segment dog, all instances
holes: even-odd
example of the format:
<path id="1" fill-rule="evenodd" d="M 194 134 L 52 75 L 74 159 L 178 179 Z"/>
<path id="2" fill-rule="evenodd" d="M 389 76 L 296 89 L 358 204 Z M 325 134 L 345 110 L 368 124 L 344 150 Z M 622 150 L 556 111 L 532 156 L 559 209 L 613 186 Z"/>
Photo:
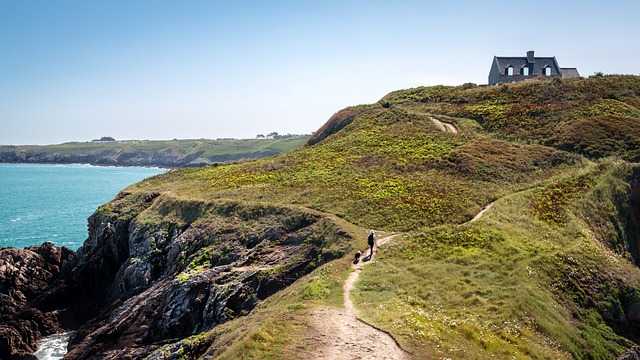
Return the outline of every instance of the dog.
<path id="1" fill-rule="evenodd" d="M 361 251 L 357 251 L 355 254 L 353 262 L 353 264 L 358 264 L 358 262 L 359 262 L 362 255 L 362 252 Z"/>

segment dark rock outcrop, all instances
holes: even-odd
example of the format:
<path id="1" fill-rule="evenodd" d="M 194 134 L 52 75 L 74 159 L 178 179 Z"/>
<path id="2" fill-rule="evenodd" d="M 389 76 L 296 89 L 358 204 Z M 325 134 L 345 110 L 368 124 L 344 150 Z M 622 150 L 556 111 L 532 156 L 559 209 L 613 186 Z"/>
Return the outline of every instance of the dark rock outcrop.
<path id="1" fill-rule="evenodd" d="M 72 290 L 86 299 L 95 299 L 91 319 L 77 331 L 71 342 L 67 359 L 142 358 L 163 344 L 174 342 L 209 329 L 233 318 L 247 314 L 261 301 L 325 262 L 345 254 L 348 235 L 320 216 L 293 209 L 233 203 L 211 203 L 177 200 L 155 194 L 132 195 L 124 194 L 90 218 L 90 237 L 79 251 L 77 265 L 69 272 L 75 284 L 87 284 L 86 288 Z M 91 282 L 99 285 L 90 287 Z"/>
<path id="2" fill-rule="evenodd" d="M 76 253 L 49 244 L 27 249 L 5 249 L 0 252 L 0 301 L 2 308 L 0 331 L 0 359 L 29 358 L 40 337 L 65 330 L 75 329 L 66 359 L 99 359 L 142 358 L 160 347 L 207 330 L 236 317 L 248 314 L 258 303 L 324 263 L 348 252 L 349 235 L 323 216 L 298 209 L 225 202 L 205 202 L 180 200 L 156 193 L 120 194 L 89 217 L 89 237 Z"/>
<path id="3" fill-rule="evenodd" d="M 36 342 L 40 337 L 60 331 L 66 316 L 64 308 L 54 308 L 60 300 L 51 290 L 60 279 L 61 270 L 66 266 L 73 263 L 75 256 L 72 251 L 64 248 L 57 247 L 50 243 L 46 243 L 40 246 L 23 249 L 16 249 L 10 248 L 0 249 L 0 359 L 27 359 L 36 349 Z"/>
<path id="4" fill-rule="evenodd" d="M 619 356 L 618 355 L 617 360 L 640 360 L 640 346 L 636 346 L 629 349 Z"/>

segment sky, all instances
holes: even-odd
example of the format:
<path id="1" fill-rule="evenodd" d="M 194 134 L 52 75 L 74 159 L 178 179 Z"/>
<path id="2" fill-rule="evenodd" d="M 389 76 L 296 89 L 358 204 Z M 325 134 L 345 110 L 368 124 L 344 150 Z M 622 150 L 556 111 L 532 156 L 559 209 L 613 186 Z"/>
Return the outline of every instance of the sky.
<path id="1" fill-rule="evenodd" d="M 556 56 L 561 67 L 577 67 L 584 76 L 595 72 L 640 74 L 640 1 L 512 1 L 212 1 L 112 0 L 108 1 L 0 0 L 0 144 L 42 144 L 89 140 L 103 136 L 127 139 L 215 138 L 229 137 L 250 138 L 260 133 L 312 133 L 334 113 L 347 106 L 375 102 L 391 90 L 439 84 L 486 83 L 493 56 L 518 56 L 535 49 L 537 56 Z"/>

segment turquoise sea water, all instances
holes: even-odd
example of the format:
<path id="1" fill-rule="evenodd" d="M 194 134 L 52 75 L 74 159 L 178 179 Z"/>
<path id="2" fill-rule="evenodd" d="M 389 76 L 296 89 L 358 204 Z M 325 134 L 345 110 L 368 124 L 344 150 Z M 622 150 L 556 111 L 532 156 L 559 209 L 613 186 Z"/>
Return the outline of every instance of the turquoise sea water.
<path id="1" fill-rule="evenodd" d="M 131 184 L 164 171 L 157 168 L 123 167 L 100 167 L 85 165 L 0 164 L 0 247 L 23 247 L 40 244 L 46 241 L 76 249 L 81 246 L 87 235 L 87 219 L 99 205 L 109 201 L 121 190 Z"/>

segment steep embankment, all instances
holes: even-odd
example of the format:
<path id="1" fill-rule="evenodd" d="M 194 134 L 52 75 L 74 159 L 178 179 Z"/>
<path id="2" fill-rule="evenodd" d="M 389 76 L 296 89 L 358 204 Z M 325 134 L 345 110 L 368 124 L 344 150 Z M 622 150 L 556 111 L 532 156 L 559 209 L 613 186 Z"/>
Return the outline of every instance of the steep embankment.
<path id="1" fill-rule="evenodd" d="M 100 209 L 90 220 L 90 238 L 78 252 L 79 262 L 71 272 L 76 284 L 81 284 L 73 293 L 81 293 L 98 307 L 88 315 L 93 319 L 78 330 L 71 343 L 70 358 L 121 358 L 125 356 L 141 357 L 158 348 L 158 344 L 206 330 L 251 311 L 258 303 L 324 263 L 344 255 L 350 246 L 350 236 L 332 221 L 321 215 L 299 209 L 228 202 L 207 202 L 180 199 L 161 194 L 133 195 L 123 193 L 117 200 Z"/>
<path id="2" fill-rule="evenodd" d="M 370 265 L 363 268 L 350 296 L 356 313 L 371 325 L 390 334 L 412 358 L 560 358 L 609 359 L 633 350 L 640 330 L 640 271 L 637 266 L 640 216 L 637 156 L 640 126 L 640 77 L 599 77 L 566 81 L 539 81 L 495 87 L 430 87 L 393 92 L 378 103 L 338 111 L 304 148 L 277 157 L 231 165 L 174 171 L 135 184 L 90 219 L 90 236 L 70 271 L 65 273 L 63 290 L 95 306 L 74 308 L 76 313 L 89 319 L 72 340 L 68 359 L 124 357 L 158 359 L 195 358 L 317 358 L 327 354 L 310 341 L 323 333 L 317 314 L 345 312 L 343 285 L 352 271 L 349 252 L 369 228 L 404 232 Z"/>
<path id="3" fill-rule="evenodd" d="M 34 351 L 37 338 L 68 328 L 75 330 L 67 357 L 73 359 L 105 359 L 142 358 L 163 345 L 209 329 L 250 312 L 256 305 L 324 263 L 343 256 L 350 249 L 352 236 L 331 218 L 319 213 L 302 209 L 225 201 L 207 202 L 176 198 L 168 194 L 150 193 L 134 194 L 123 192 L 113 201 L 99 209 L 89 220 L 89 237 L 74 257 L 62 263 L 60 256 L 43 258 L 35 253 L 38 249 L 0 249 L 0 271 L 2 290 L 12 297 L 5 302 L 16 310 L 4 314 L 0 333 L 8 338 L 0 349 L 2 359 L 21 359 L 23 355 Z M 54 253 L 71 254 L 67 251 L 52 247 Z M 26 284 L 29 276 L 42 281 Z M 65 313 L 73 322 L 64 322 Z M 12 275 L 6 282 L 4 275 Z M 5 266 L 4 258 L 11 262 Z"/>
<path id="4" fill-rule="evenodd" d="M 127 141 L 71 143 L 67 143 L 56 145 L 32 146 L 0 146 L 0 162 L 9 163 L 83 163 L 97 165 L 122 166 L 153 166 L 173 168 L 202 166 L 212 164 L 233 162 L 263 158 L 283 153 L 302 146 L 308 137 L 304 136 L 292 136 L 275 139 L 249 139 L 243 140 L 231 139 L 209 140 L 204 139 L 190 140 L 145 141 L 131 140 Z"/>

